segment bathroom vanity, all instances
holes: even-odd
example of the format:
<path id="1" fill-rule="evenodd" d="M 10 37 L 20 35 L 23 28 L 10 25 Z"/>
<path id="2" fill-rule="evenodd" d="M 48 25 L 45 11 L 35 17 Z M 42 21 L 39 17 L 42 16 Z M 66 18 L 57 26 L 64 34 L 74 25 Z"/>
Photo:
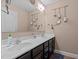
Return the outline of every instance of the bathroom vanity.
<path id="1" fill-rule="evenodd" d="M 18 44 L 14 45 L 10 47 L 5 47 L 7 46 L 2 44 L 2 48 L 1 46 L 2 52 L 1 50 L 2 54 L 2 57 L 1 55 L 2 59 L 49 59 L 50 56 L 52 56 L 50 55 L 54 53 L 55 45 L 55 38 L 54 34 L 44 34 L 43 36 L 39 35 L 37 35 L 34 37 L 35 36 L 23 37 L 19 38 L 20 41 L 22 41 Z"/>

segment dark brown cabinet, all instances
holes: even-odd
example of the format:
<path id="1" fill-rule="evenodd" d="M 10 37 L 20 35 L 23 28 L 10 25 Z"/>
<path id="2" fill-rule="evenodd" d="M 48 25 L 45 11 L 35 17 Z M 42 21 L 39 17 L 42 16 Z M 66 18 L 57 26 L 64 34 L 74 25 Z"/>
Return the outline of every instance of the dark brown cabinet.
<path id="1" fill-rule="evenodd" d="M 50 56 L 54 53 L 55 45 L 55 38 L 56 37 L 52 38 L 49 40 L 41 44 L 30 51 L 16 58 L 17 59 L 50 59 Z"/>

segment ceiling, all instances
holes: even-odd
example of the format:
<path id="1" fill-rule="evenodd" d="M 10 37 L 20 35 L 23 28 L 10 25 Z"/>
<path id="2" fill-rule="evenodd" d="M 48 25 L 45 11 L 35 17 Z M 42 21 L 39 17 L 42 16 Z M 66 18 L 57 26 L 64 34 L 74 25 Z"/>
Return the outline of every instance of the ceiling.
<path id="1" fill-rule="evenodd" d="M 41 0 L 42 3 L 47 6 L 48 5 L 53 3 L 53 4 L 57 2 L 59 0 Z"/>
<path id="2" fill-rule="evenodd" d="M 31 11 L 36 10 L 35 6 L 31 4 L 29 0 L 12 0 L 12 4 L 14 4 L 20 8 L 24 9 L 25 10 L 30 12 Z M 49 5 L 50 4 L 55 3 L 59 0 L 40 0 L 45 6 Z"/>

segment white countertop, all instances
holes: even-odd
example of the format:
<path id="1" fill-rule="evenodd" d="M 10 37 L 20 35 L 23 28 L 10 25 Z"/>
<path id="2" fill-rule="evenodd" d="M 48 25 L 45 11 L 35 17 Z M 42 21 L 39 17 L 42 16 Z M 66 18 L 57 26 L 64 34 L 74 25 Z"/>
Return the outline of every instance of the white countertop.
<path id="1" fill-rule="evenodd" d="M 5 48 L 4 48 L 2 43 L 1 52 L 2 56 L 1 54 L 1 59 L 14 59 L 23 54 L 26 52 L 27 52 L 39 45 L 45 42 L 46 41 L 50 40 L 49 39 L 54 37 L 54 34 L 46 34 L 42 37 L 43 36 L 38 36 L 35 38 L 34 38 L 30 36 L 28 38 L 26 37 L 22 37 L 18 39 L 22 40 L 22 43 L 14 46 L 13 47 Z"/>

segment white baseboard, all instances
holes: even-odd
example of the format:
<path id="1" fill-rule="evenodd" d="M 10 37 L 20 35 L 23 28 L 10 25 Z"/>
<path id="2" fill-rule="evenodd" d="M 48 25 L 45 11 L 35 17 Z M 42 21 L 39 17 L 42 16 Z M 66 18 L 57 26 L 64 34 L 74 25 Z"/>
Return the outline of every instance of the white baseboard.
<path id="1" fill-rule="evenodd" d="M 78 59 L 78 55 L 76 54 L 71 53 L 63 51 L 57 50 L 55 50 L 55 52 L 66 56 Z"/>

